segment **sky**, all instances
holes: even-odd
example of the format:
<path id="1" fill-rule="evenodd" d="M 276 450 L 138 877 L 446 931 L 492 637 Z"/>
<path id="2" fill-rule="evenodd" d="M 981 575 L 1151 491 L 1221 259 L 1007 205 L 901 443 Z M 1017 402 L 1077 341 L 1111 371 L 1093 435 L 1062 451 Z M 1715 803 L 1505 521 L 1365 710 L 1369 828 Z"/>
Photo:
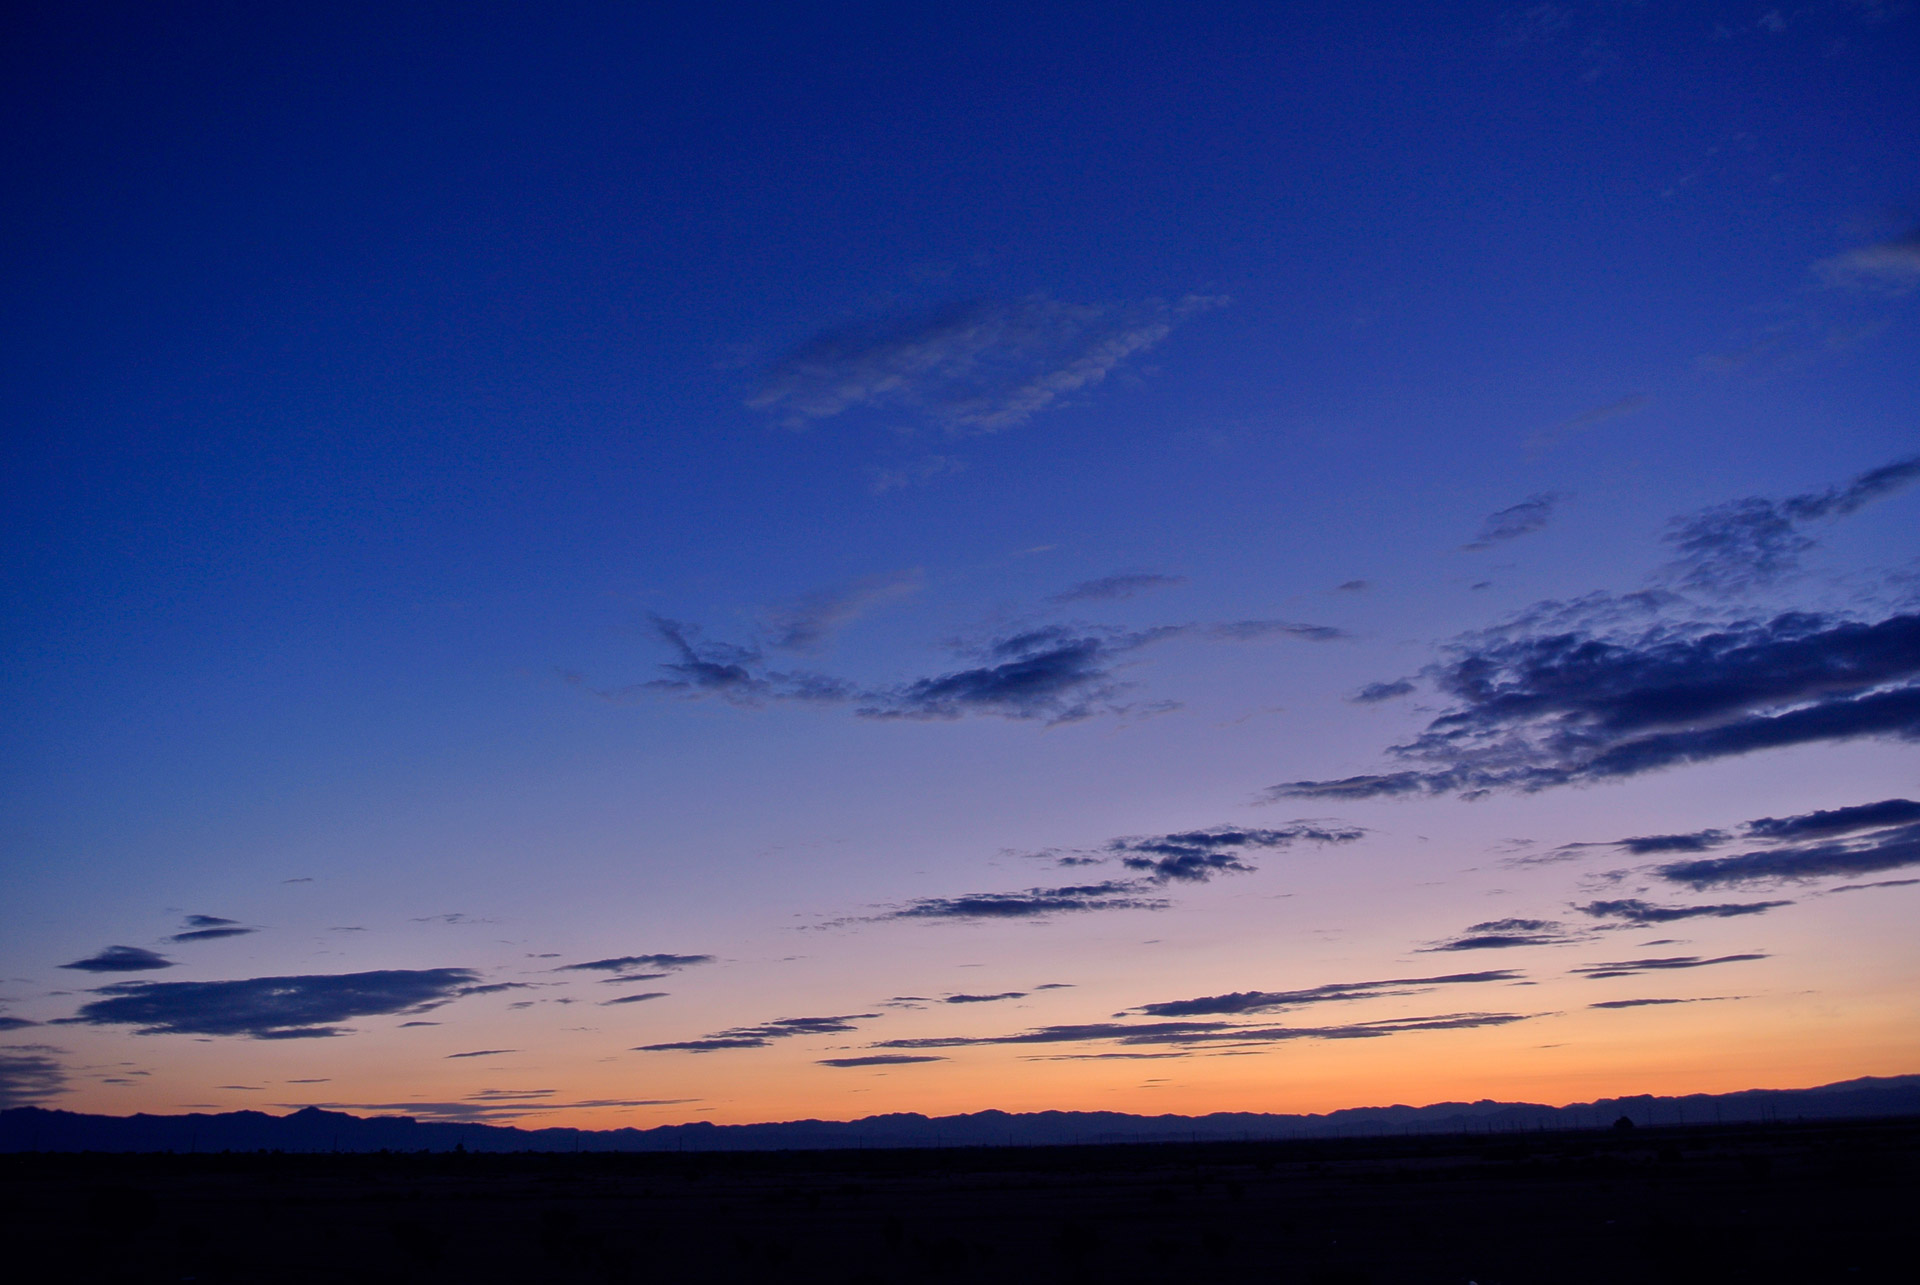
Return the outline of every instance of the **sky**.
<path id="1" fill-rule="evenodd" d="M 27 5 L 5 49 L 5 730 L 0 779 L 0 1103 L 110 1113 L 301 1108 L 594 1128 L 988 1110 L 1319 1111 L 1356 1105 L 1730 1091 L 1920 1070 L 1920 143 L 1920 12 L 1898 0 L 1664 4 L 1529 4 Z"/>

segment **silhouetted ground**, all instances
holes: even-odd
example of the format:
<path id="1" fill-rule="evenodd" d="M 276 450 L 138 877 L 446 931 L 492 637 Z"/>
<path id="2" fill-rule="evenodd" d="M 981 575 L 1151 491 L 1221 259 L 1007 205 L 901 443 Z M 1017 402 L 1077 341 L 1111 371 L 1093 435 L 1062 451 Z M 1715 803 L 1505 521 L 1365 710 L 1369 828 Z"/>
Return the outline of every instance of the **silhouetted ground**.
<path id="1" fill-rule="evenodd" d="M 43 1265 L 20 1281 L 604 1281 L 619 1282 L 1218 1281 L 1515 1285 L 1523 1282 L 1874 1281 L 1915 1279 L 1920 1120 L 1463 1137 L 1058 1148 L 720 1154 L 16 1155 L 0 1157 L 0 1233 L 12 1262 Z"/>

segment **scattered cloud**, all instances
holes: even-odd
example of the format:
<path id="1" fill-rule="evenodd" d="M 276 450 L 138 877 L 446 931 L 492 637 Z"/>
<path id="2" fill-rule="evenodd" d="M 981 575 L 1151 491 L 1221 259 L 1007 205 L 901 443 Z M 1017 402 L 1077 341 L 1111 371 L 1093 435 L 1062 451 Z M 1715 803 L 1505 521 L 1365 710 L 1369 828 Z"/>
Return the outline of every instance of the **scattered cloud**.
<path id="1" fill-rule="evenodd" d="M 305 975 L 208 982 L 122 982 L 95 989 L 103 998 L 83 1004 L 76 1016 L 62 1021 L 81 1024 L 133 1026 L 138 1034 L 172 1033 L 276 1039 L 330 1037 L 349 1033 L 336 1024 L 357 1017 L 414 1012 L 449 1000 L 478 981 L 478 973 L 464 967 L 416 970 L 389 970 L 337 975 Z"/>
<path id="2" fill-rule="evenodd" d="M 1749 962 L 1769 958 L 1765 953 L 1742 953 L 1710 958 L 1687 956 L 1652 958 L 1610 962 L 1584 966 L 1571 970 L 1573 974 L 1599 979 L 1633 976 L 1646 972 L 1683 970 L 1737 962 Z"/>
<path id="3" fill-rule="evenodd" d="M 58 966 L 62 968 L 92 972 L 123 972 L 157 970 L 172 967 L 173 962 L 151 951 L 141 948 L 116 945 L 104 949 L 91 956 Z"/>
<path id="4" fill-rule="evenodd" d="M 0 1110 L 40 1105 L 66 1092 L 67 1072 L 59 1056 L 63 1051 L 47 1045 L 17 1045 L 0 1048 Z"/>
<path id="5" fill-rule="evenodd" d="M 957 994 L 946 996 L 943 1001 L 948 1004 L 965 1004 L 988 1003 L 1027 997 L 1027 992 L 1003 992 L 991 994 Z"/>
<path id="6" fill-rule="evenodd" d="M 818 1065 L 840 1068 L 854 1068 L 901 1065 L 944 1061 L 949 1060 L 938 1055 L 891 1054 L 870 1055 L 816 1060 Z"/>
<path id="7" fill-rule="evenodd" d="M 23 1029 L 40 1025 L 39 1022 L 7 1014 L 0 1014 L 0 1031 L 9 1031 Z"/>
<path id="8" fill-rule="evenodd" d="M 1225 299 L 1192 295 L 1173 303 L 1154 301 L 1128 306 L 1069 304 L 1034 295 L 1017 301 L 969 301 L 920 312 L 904 312 L 822 332 L 769 367 L 748 405 L 797 428 L 864 408 L 930 422 L 956 434 L 997 432 L 1017 426 L 1063 397 L 1099 383 L 1123 363 L 1161 342 L 1185 318 L 1225 303 Z"/>
<path id="9" fill-rule="evenodd" d="M 1468 951 L 1546 945 L 1562 945 L 1584 940 L 1587 934 L 1572 930 L 1558 921 L 1524 918 L 1505 918 L 1473 924 L 1464 933 L 1422 948 L 1423 953 Z"/>
<path id="10" fill-rule="evenodd" d="M 445 1055 L 448 1060 L 476 1058 L 520 1052 L 516 1049 L 482 1049 Z"/>
<path id="11" fill-rule="evenodd" d="M 1302 841 L 1326 844 L 1355 842 L 1366 835 L 1363 829 L 1298 820 L 1279 828 L 1249 828 L 1225 826 L 1146 837 L 1128 837 L 1111 840 L 1105 849 L 1126 868 L 1147 873 L 1154 881 L 1206 882 L 1219 873 L 1247 873 L 1255 868 L 1245 859 L 1249 850 L 1280 850 Z"/>
<path id="12" fill-rule="evenodd" d="M 1366 704 L 1377 703 L 1411 694 L 1417 689 L 1413 681 L 1406 679 L 1371 683 L 1361 688 L 1350 698 L 1353 702 Z"/>
<path id="13" fill-rule="evenodd" d="M 1183 637 L 1212 642 L 1253 642 L 1283 637 L 1316 642 L 1346 638 L 1344 630 L 1303 622 L 1261 619 L 1157 626 L 1135 631 L 1096 625 L 1043 625 L 954 649 L 960 668 L 892 685 L 865 686 L 822 672 L 772 670 L 760 648 L 707 640 L 698 626 L 657 616 L 651 619 L 656 635 L 672 648 L 677 658 L 658 666 L 666 676 L 619 688 L 595 689 L 578 673 L 563 672 L 564 680 L 613 703 L 651 694 L 721 700 L 747 709 L 782 703 L 853 706 L 856 716 L 872 719 L 950 720 L 980 714 L 1061 725 L 1104 713 L 1124 713 L 1141 707 L 1115 703 L 1126 685 L 1115 672 L 1125 657 L 1147 646 Z M 817 628 L 810 619 L 793 623 L 802 642 Z"/>
<path id="14" fill-rule="evenodd" d="M 176 943 L 189 943 L 199 941 L 214 940 L 255 933 L 256 929 L 240 925 L 236 920 L 201 914 L 191 914 L 184 917 L 184 930 L 171 936 L 167 940 Z"/>
<path id="15" fill-rule="evenodd" d="M 1530 792 L 1559 785 L 1596 782 L 1771 748 L 1872 737 L 1920 738 L 1920 615 L 1900 615 L 1870 623 L 1805 612 L 1786 612 L 1767 619 L 1719 623 L 1669 623 L 1629 633 L 1501 628 L 1463 637 L 1424 676 L 1455 702 L 1412 741 L 1388 750 L 1410 768 L 1341 779 L 1291 781 L 1269 789 L 1267 798 L 1360 798 L 1453 794 L 1471 797 L 1499 788 Z"/>
<path id="16" fill-rule="evenodd" d="M 1659 905 L 1636 899 L 1595 900 L 1576 909 L 1591 917 L 1617 919 L 1636 925 L 1665 923 L 1694 918 L 1729 918 L 1749 916 L 1792 905 L 1793 901 L 1783 900 L 1689 906 Z"/>
<path id="17" fill-rule="evenodd" d="M 891 719 L 952 719 L 979 713 L 1058 724 L 1082 720 L 1110 705 L 1121 688 L 1111 669 L 1115 658 L 1157 639 L 1153 634 L 1130 634 L 1051 626 L 1020 632 L 987 645 L 978 665 L 912 682 L 888 692 L 870 695 L 858 711 L 863 717 Z"/>
<path id="18" fill-rule="evenodd" d="M 1524 501 L 1491 514 L 1484 520 L 1476 537 L 1462 548 L 1467 551 L 1482 551 L 1538 531 L 1546 526 L 1551 519 L 1555 509 L 1566 497 L 1558 493 L 1548 492 L 1534 494 Z"/>
<path id="19" fill-rule="evenodd" d="M 1706 1002 L 1714 1002 L 1737 998 L 1726 996 L 1675 998 L 1642 998 L 1595 1002 L 1586 1006 L 1591 1009 L 1607 1010 Z"/>
<path id="20" fill-rule="evenodd" d="M 1329 983 L 1292 991 L 1248 991 L 1142 1005 L 1127 1012 L 1140 1015 L 1171 1018 L 1211 1015 L 1240 1015 L 1279 1011 L 1313 1004 L 1350 1002 L 1387 997 L 1402 997 L 1424 993 L 1440 986 L 1521 981 L 1523 973 L 1504 969 L 1444 975 Z"/>
<path id="21" fill-rule="evenodd" d="M 1372 587 L 1372 582 L 1364 579 L 1352 579 L 1335 586 L 1335 592 L 1364 592 Z"/>
<path id="22" fill-rule="evenodd" d="M 1846 516 L 1920 481 L 1920 456 L 1911 456 L 1865 472 L 1842 485 L 1776 500 L 1753 496 L 1716 505 L 1673 520 L 1663 539 L 1678 555 L 1663 571 L 1664 577 L 1682 588 L 1722 595 L 1736 595 L 1771 586 L 1797 572 L 1801 558 L 1817 544 L 1804 530 L 1812 523 Z"/>
<path id="23" fill-rule="evenodd" d="M 1223 826 L 1151 836 L 1130 836 L 1113 839 L 1099 849 L 1062 855 L 1056 849 L 1040 854 L 1059 866 L 1078 867 L 1113 862 L 1140 873 L 1139 877 L 1075 885 L 915 899 L 870 918 L 877 920 L 955 920 L 1038 919 L 1062 913 L 1119 909 L 1162 910 L 1172 904 L 1157 894 L 1169 883 L 1204 883 L 1221 874 L 1250 873 L 1254 868 L 1249 858 L 1254 851 L 1283 849 L 1301 841 L 1332 845 L 1361 839 L 1366 831 L 1330 822 L 1299 820 L 1280 827 L 1262 828 Z"/>
<path id="24" fill-rule="evenodd" d="M 738 1049 L 763 1048 L 780 1039 L 842 1033 L 854 1030 L 858 1021 L 874 1019 L 879 1014 L 862 1013 L 848 1015 L 784 1018 L 753 1026 L 731 1028 L 694 1040 L 654 1044 L 638 1047 L 633 1051 L 680 1051 L 700 1053 Z"/>
<path id="25" fill-rule="evenodd" d="M 981 1046 L 1111 1042 L 1127 1045 L 1191 1046 L 1220 1045 L 1253 1046 L 1303 1040 L 1379 1038 L 1420 1031 L 1469 1029 L 1504 1025 L 1529 1019 L 1525 1015 L 1498 1013 L 1464 1013 L 1415 1018 L 1401 1018 L 1323 1027 L 1280 1027 L 1213 1021 L 1175 1021 L 1151 1023 L 1110 1022 L 1042 1027 L 1007 1035 L 910 1038 L 881 1041 L 870 1047 L 889 1049 L 924 1049 Z"/>
<path id="26" fill-rule="evenodd" d="M 601 1002 L 602 1006 L 622 1005 L 649 1001 L 669 996 L 667 992 L 641 992 L 612 998 Z"/>
<path id="27" fill-rule="evenodd" d="M 1146 573 L 1117 574 L 1082 582 L 1052 597 L 1050 601 L 1061 606 L 1084 602 L 1125 600 L 1153 590 L 1177 587 L 1187 583 L 1187 577 L 1173 575 Z"/>

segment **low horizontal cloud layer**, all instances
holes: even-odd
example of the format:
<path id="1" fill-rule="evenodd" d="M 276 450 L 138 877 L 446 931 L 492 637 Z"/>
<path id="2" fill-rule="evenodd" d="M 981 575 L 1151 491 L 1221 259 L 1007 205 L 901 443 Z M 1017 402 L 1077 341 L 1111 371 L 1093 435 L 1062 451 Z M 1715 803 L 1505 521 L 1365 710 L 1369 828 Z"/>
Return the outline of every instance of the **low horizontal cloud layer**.
<path id="1" fill-rule="evenodd" d="M 102 998 L 88 1002 L 67 1022 L 101 1026 L 131 1026 L 139 1034 L 189 1034 L 277 1039 L 328 1037 L 349 1033 L 337 1024 L 358 1017 L 415 1012 L 453 999 L 478 982 L 478 973 L 464 967 L 416 970 L 388 970 L 336 975 L 300 975 L 207 982 L 122 982 L 95 989 Z"/>
<path id="2" fill-rule="evenodd" d="M 1314 1004 L 1339 1003 L 1420 994 L 1442 986 L 1520 981 L 1524 975 L 1515 971 L 1502 969 L 1431 976 L 1328 983 L 1308 988 L 1283 991 L 1247 991 L 1148 1004 L 1132 1009 L 1128 1013 L 1159 1017 L 1186 1017 L 1212 1015 L 1239 1015 L 1281 1011 Z"/>
<path id="3" fill-rule="evenodd" d="M 947 1061 L 945 1057 L 935 1055 L 891 1054 L 878 1054 L 837 1058 L 818 1059 L 816 1064 L 836 1068 L 859 1068 L 902 1065 Z"/>
<path id="4" fill-rule="evenodd" d="M 60 1050 L 44 1045 L 26 1045 L 0 1048 L 0 1110 L 41 1105 L 56 1098 L 66 1091 L 68 1078 L 66 1068 L 58 1055 Z"/>
<path id="5" fill-rule="evenodd" d="M 884 920 L 961 920 L 1028 919 L 1075 912 L 1128 909 L 1161 910 L 1172 904 L 1163 898 L 1142 894 L 1154 886 L 1151 880 L 1111 880 L 1096 883 L 1054 887 L 1035 887 L 1018 891 L 963 894 L 958 896 L 918 898 L 873 917 Z"/>
<path id="6" fill-rule="evenodd" d="M 1271 788 L 1269 798 L 1361 798 L 1447 794 L 1474 795 L 1497 789 L 1526 791 L 1615 779 L 1767 749 L 1870 737 L 1920 739 L 1920 615 L 1904 614 L 1869 623 L 1813 613 L 1795 612 L 1730 624 L 1664 624 L 1632 634 L 1495 629 L 1451 645 L 1448 659 L 1426 670 L 1428 680 L 1455 703 L 1413 740 L 1388 750 L 1406 769 L 1340 779 L 1292 781 Z"/>
<path id="7" fill-rule="evenodd" d="M 767 1047 L 776 1040 L 847 1032 L 855 1029 L 858 1022 L 879 1017 L 872 1012 L 846 1015 L 782 1018 L 758 1025 L 732 1028 L 693 1040 L 661 1043 L 640 1046 L 634 1051 L 679 1051 L 699 1053 Z"/>
<path id="8" fill-rule="evenodd" d="M 923 419 L 957 433 L 992 433 L 1019 425 L 1063 397 L 1100 383 L 1117 367 L 1164 340 L 1181 320 L 1225 301 L 1196 295 L 1171 303 L 1153 301 L 1132 305 L 1075 305 L 1035 295 L 1015 301 L 962 301 L 927 311 L 899 313 L 821 333 L 774 363 L 747 404 L 796 428 L 865 408 Z"/>
<path id="9" fill-rule="evenodd" d="M 1793 905 L 1792 901 L 1786 900 L 1682 906 L 1653 904 L 1639 899 L 1596 900 L 1578 908 L 1583 913 L 1594 918 L 1619 920 L 1631 924 L 1658 924 L 1697 918 L 1732 918 L 1749 916 Z"/>
<path id="10" fill-rule="evenodd" d="M 1769 957 L 1760 953 L 1741 953 L 1708 958 L 1692 956 L 1659 957 L 1609 962 L 1579 967 L 1571 970 L 1574 974 L 1594 979 L 1625 977 L 1650 972 L 1685 970 L 1731 963 L 1758 961 Z"/>
<path id="11" fill-rule="evenodd" d="M 1857 876 L 1920 865 L 1920 822 L 1824 843 L 1789 845 L 1733 855 L 1667 863 L 1655 871 L 1663 879 L 1697 889 L 1775 880 L 1799 881 L 1836 876 Z"/>
<path id="12" fill-rule="evenodd" d="M 871 1047 L 887 1049 L 926 1049 L 959 1047 L 1111 1042 L 1125 1045 L 1172 1046 L 1259 1046 L 1302 1040 L 1369 1039 L 1423 1031 L 1471 1029 L 1505 1025 L 1529 1019 L 1528 1015 L 1500 1013 L 1456 1013 L 1429 1017 L 1388 1019 L 1342 1025 L 1309 1027 L 1282 1027 L 1214 1021 L 1168 1021 L 1148 1023 L 1111 1022 L 1043 1027 L 1006 1035 L 905 1038 L 878 1042 Z"/>

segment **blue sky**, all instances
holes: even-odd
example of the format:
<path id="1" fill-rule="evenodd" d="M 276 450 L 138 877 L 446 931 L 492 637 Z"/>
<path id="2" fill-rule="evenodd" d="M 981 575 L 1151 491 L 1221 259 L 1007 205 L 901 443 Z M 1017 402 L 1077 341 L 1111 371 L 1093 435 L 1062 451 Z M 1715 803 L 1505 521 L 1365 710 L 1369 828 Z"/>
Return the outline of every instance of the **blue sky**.
<path id="1" fill-rule="evenodd" d="M 118 1111 L 316 1103 L 605 1125 L 977 1108 L 1314 1109 L 1390 1100 L 1724 1089 L 1914 1069 L 1913 817 L 1852 809 L 1916 798 L 1916 342 L 1920 15 L 1902 3 L 1658 6 L 1616 3 L 1517 6 L 717 6 L 679 15 L 625 7 L 37 6 L 8 54 L 8 434 L 3 1068 L 9 1099 Z M 1147 1007 L 1250 993 L 1295 997 L 1153 1045 Z"/>

